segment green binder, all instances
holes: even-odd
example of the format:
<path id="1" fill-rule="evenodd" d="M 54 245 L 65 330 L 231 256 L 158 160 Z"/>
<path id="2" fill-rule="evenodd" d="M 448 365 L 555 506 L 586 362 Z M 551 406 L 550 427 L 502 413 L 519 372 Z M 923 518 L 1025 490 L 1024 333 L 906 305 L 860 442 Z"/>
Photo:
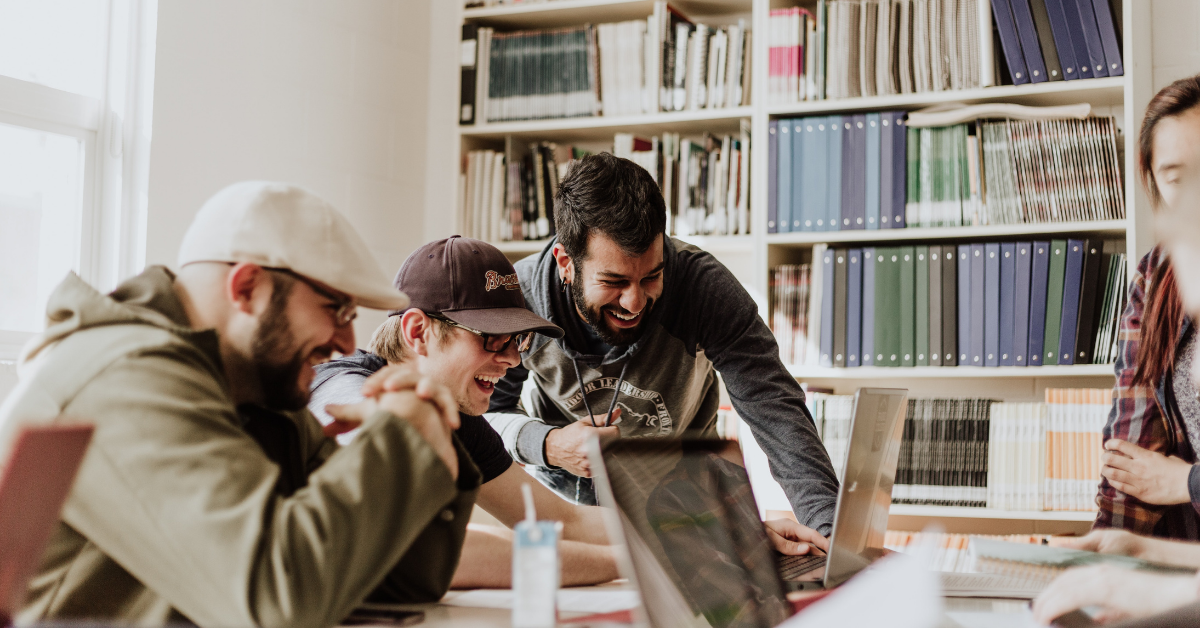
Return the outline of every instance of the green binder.
<path id="1" fill-rule="evenodd" d="M 1050 248 L 1049 274 L 1048 278 L 1044 344 L 1043 345 L 1043 365 L 1054 365 L 1058 364 L 1057 356 L 1060 338 L 1061 319 L 1067 244 L 1066 240 L 1052 240 Z"/>
<path id="2" fill-rule="evenodd" d="M 899 271 L 898 248 L 876 248 L 875 311 L 875 332 L 876 366 L 899 366 L 899 354 L 900 344 L 899 337 L 900 321 L 894 313 L 899 309 Z"/>
<path id="3" fill-rule="evenodd" d="M 930 310 L 929 287 L 929 246 L 920 246 L 915 249 L 915 362 L 916 366 L 926 366 L 930 364 L 929 345 L 930 331 L 929 316 Z"/>
<path id="4" fill-rule="evenodd" d="M 899 313 L 900 365 L 908 367 L 915 366 L 915 256 L 915 248 L 910 246 L 899 248 Z"/>

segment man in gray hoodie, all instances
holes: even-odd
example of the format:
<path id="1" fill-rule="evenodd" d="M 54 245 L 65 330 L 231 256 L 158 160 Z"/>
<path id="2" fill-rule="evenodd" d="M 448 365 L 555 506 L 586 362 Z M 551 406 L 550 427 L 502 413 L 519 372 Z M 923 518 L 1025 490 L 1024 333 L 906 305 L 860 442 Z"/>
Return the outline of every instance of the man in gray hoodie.
<path id="1" fill-rule="evenodd" d="M 574 162 L 560 185 L 553 205 L 557 237 L 542 251 L 515 264 L 528 308 L 566 331 L 562 339 L 539 338 L 496 386 L 487 417 L 517 461 L 534 466 L 538 477 L 565 496 L 581 503 L 595 503 L 585 445 L 592 436 L 711 435 L 715 432 L 720 373 L 735 408 L 767 455 L 774 477 L 780 482 L 809 541 L 823 548 L 832 527 L 838 481 L 804 402 L 804 392 L 781 363 L 777 344 L 749 294 L 722 264 L 705 251 L 665 236 L 665 203 L 656 183 L 641 166 L 605 153 Z M 529 377 L 534 385 L 531 409 L 521 404 L 521 390 Z"/>

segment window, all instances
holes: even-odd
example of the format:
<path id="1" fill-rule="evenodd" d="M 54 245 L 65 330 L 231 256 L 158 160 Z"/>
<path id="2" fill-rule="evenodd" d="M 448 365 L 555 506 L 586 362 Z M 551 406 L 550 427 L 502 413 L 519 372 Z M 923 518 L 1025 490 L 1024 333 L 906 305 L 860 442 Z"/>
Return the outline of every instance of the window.
<path id="1" fill-rule="evenodd" d="M 148 157 L 156 0 L 42 0 L 0 4 L 0 361 L 13 360 L 24 342 L 43 328 L 47 297 L 68 272 L 74 272 L 101 289 L 111 289 L 121 277 L 133 274 L 144 266 L 145 164 Z"/>

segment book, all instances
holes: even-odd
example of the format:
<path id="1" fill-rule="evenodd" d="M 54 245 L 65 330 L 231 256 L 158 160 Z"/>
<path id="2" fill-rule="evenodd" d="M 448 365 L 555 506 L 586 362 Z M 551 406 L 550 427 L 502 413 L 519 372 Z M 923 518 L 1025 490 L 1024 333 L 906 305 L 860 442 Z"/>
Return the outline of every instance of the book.
<path id="1" fill-rule="evenodd" d="M 462 25 L 460 51 L 460 102 L 459 125 L 473 125 L 475 121 L 475 92 L 477 76 L 478 33 L 479 27 L 475 24 L 466 23 Z"/>

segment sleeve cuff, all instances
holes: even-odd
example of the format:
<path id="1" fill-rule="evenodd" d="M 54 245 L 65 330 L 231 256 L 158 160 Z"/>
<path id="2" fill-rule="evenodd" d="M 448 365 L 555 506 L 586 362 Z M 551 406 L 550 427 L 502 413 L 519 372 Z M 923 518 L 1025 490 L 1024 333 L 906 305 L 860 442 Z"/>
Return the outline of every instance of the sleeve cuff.
<path id="1" fill-rule="evenodd" d="M 1200 464 L 1193 464 L 1189 472 L 1188 481 L 1188 488 L 1190 500 L 1194 509 L 1200 513 Z"/>
<path id="2" fill-rule="evenodd" d="M 521 428 L 518 434 L 516 447 L 518 456 L 523 463 L 531 465 L 553 468 L 546 460 L 545 449 L 545 441 L 550 431 L 557 428 L 548 425 L 539 421 L 530 421 Z"/>

